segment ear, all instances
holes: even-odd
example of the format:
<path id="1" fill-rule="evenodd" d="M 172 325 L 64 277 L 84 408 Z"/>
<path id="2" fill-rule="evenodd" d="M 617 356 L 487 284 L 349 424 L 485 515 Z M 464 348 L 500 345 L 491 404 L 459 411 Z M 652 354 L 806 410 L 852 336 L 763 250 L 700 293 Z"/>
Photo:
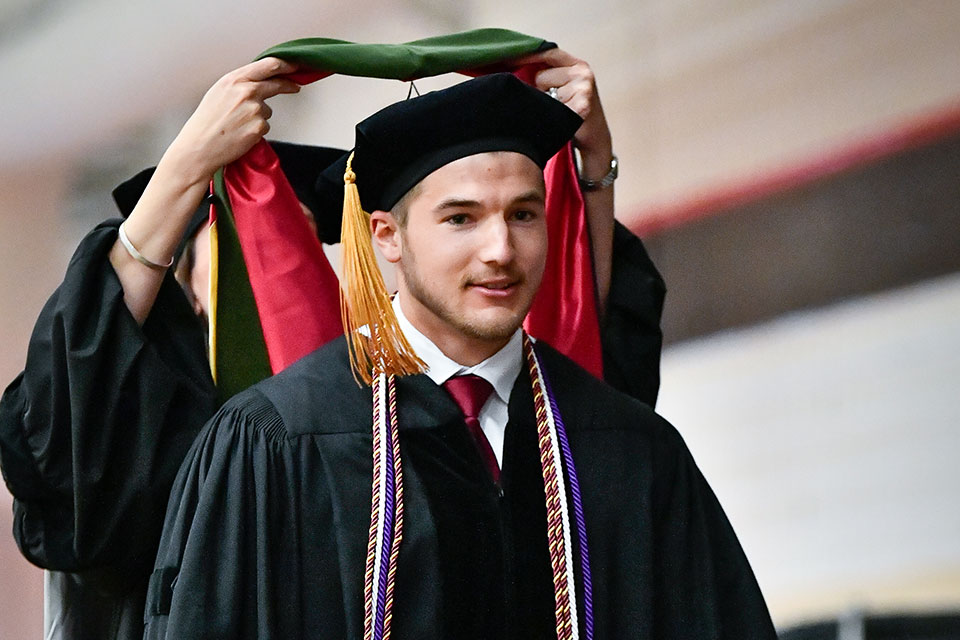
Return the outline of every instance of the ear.
<path id="1" fill-rule="evenodd" d="M 370 214 L 370 224 L 372 239 L 385 259 L 391 263 L 399 262 L 401 255 L 401 240 L 399 226 L 391 212 L 375 211 Z"/>

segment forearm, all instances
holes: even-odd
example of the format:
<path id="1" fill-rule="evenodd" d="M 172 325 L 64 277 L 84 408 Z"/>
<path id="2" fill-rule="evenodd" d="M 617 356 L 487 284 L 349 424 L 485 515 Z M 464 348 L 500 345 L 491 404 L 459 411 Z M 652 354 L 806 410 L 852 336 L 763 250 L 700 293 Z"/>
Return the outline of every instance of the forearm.
<path id="1" fill-rule="evenodd" d="M 560 49 L 551 49 L 519 60 L 518 64 L 541 64 L 547 67 L 536 74 L 535 83 L 539 89 L 549 92 L 583 118 L 583 124 L 574 136 L 573 143 L 579 152 L 581 160 L 581 178 L 597 181 L 606 176 L 610 169 L 612 157 L 612 137 L 601 106 L 593 72 L 587 63 Z M 590 238 L 599 315 L 603 317 L 610 289 L 614 219 L 614 197 L 612 185 L 595 190 L 583 192 L 585 210 Z"/>
<path id="2" fill-rule="evenodd" d="M 127 237 L 143 256 L 158 264 L 167 264 L 173 255 L 190 220 L 207 190 L 212 171 L 202 166 L 192 166 L 183 161 L 172 146 L 161 160 L 154 175 L 137 204 L 124 224 Z M 127 250 L 118 238 L 111 249 L 109 258 L 124 291 L 124 302 L 136 321 L 142 325 L 152 308 L 167 269 L 149 267 L 136 260 Z"/>
<path id="3" fill-rule="evenodd" d="M 590 191 L 583 191 L 584 209 L 590 237 L 599 314 L 602 318 L 606 311 L 611 281 L 614 226 L 614 185 Z M 610 139 L 607 135 L 604 141 L 592 148 L 579 147 L 581 162 L 581 177 L 596 181 L 608 173 L 613 155 Z"/>
<path id="4" fill-rule="evenodd" d="M 141 255 L 159 266 L 169 262 L 193 213 L 198 206 L 216 169 L 238 159 L 269 131 L 268 119 L 273 112 L 264 100 L 280 93 L 296 93 L 300 87 L 291 81 L 278 76 L 295 71 L 295 65 L 273 58 L 264 58 L 228 73 L 213 85 L 164 155 L 143 194 L 123 227 L 131 243 Z M 152 308 L 166 269 L 148 266 L 140 262 L 118 241 L 110 251 L 110 261 L 122 284 L 126 305 L 138 323 L 142 324 Z"/>

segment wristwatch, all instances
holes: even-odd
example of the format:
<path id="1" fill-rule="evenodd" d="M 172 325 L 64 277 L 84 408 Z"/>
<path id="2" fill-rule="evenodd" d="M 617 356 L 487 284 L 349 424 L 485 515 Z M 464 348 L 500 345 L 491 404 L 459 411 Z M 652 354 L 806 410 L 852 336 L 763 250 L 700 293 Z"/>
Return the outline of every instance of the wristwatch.
<path id="1" fill-rule="evenodd" d="M 611 186 L 618 176 L 619 170 L 617 156 L 613 153 L 608 173 L 598 180 L 591 180 L 583 177 L 582 172 L 582 162 L 578 150 L 575 154 L 575 164 L 579 183 L 581 190 L 585 192 L 600 190 Z"/>

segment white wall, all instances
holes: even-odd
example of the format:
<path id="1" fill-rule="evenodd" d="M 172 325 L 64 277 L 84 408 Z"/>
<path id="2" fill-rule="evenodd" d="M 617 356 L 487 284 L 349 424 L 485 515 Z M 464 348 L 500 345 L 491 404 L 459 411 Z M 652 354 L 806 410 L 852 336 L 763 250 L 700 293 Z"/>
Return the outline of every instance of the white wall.
<path id="1" fill-rule="evenodd" d="M 783 623 L 811 616 L 836 614 L 852 607 L 885 608 L 960 606 L 960 402 L 960 274 L 815 311 L 792 314 L 753 328 L 733 331 L 666 349 L 662 366 L 663 389 L 657 409 L 679 429 L 728 512 L 755 569 L 777 622 Z"/>

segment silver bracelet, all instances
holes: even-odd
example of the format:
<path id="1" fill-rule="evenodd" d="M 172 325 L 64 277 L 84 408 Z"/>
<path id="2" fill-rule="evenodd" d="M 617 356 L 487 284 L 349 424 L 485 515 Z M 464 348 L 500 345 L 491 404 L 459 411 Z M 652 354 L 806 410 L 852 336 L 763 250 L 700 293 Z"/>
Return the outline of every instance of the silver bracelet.
<path id="1" fill-rule="evenodd" d="M 578 180 L 581 190 L 585 192 L 600 190 L 611 186 L 618 176 L 619 170 L 617 155 L 613 154 L 611 159 L 610 168 L 607 174 L 598 180 L 593 180 L 587 179 L 582 176 L 582 161 L 578 150 L 575 151 L 575 163 Z"/>
<path id="2" fill-rule="evenodd" d="M 164 265 L 153 262 L 141 254 L 135 247 L 129 239 L 124 228 L 125 220 L 118 228 L 118 235 L 121 242 L 130 256 L 142 264 L 152 269 L 161 270 L 171 267 L 174 261 L 172 256 L 168 263 Z"/>

